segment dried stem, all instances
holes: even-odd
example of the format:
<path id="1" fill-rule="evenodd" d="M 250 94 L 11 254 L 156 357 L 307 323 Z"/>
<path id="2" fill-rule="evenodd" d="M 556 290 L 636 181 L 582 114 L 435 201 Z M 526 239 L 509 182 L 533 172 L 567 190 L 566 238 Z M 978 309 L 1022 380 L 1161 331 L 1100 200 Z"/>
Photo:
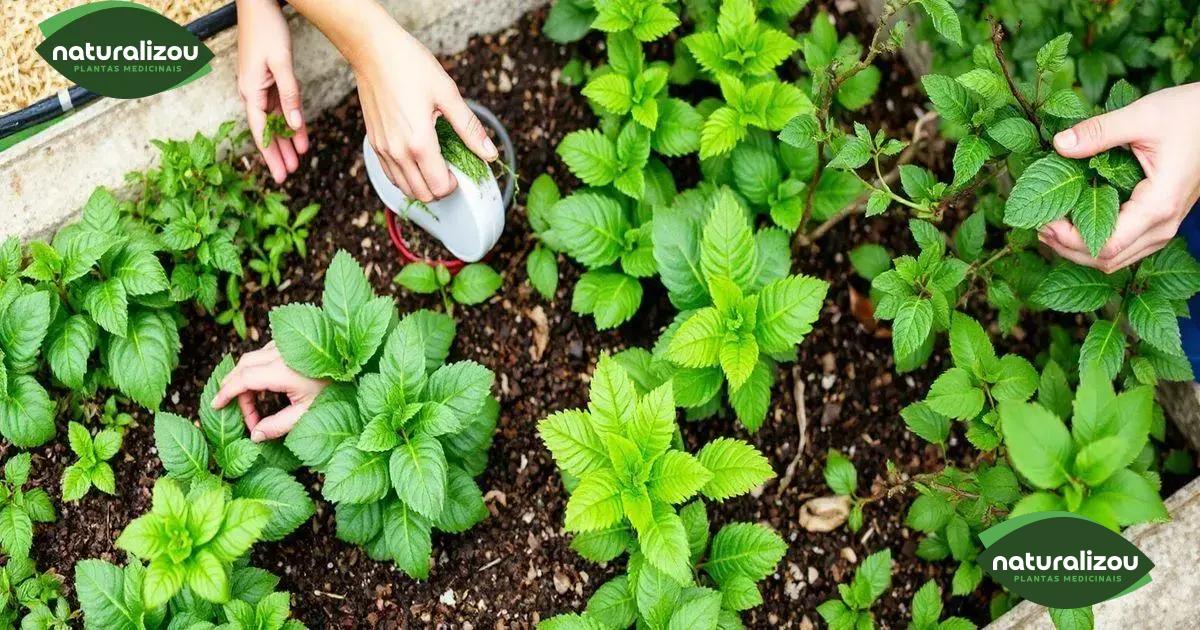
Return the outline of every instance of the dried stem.
<path id="1" fill-rule="evenodd" d="M 1032 122 L 1040 135 L 1042 127 L 1041 122 L 1036 112 L 1036 108 L 1031 104 L 1017 85 L 1007 61 L 1002 45 L 1005 37 L 1004 27 L 997 21 L 992 19 L 992 38 L 994 52 L 1010 91 L 1016 99 L 1026 117 Z"/>
<path id="2" fill-rule="evenodd" d="M 925 127 L 938 118 L 938 114 L 934 112 L 928 112 L 919 117 L 914 127 L 913 136 L 908 146 L 898 157 L 890 171 L 877 179 L 875 187 L 894 184 L 899 179 L 899 167 L 910 163 L 915 159 L 920 143 L 926 139 L 923 134 Z M 797 232 L 796 242 L 798 247 L 806 247 L 817 241 L 843 220 L 852 215 L 864 212 L 866 204 L 870 196 L 869 191 L 806 234 Z"/>
<path id="3" fill-rule="evenodd" d="M 876 29 L 866 55 L 844 72 L 839 72 L 832 63 L 826 70 L 828 77 L 828 84 L 817 83 L 817 107 L 816 116 L 820 138 L 817 143 L 817 163 L 805 194 L 805 204 L 798 228 L 794 249 L 798 249 L 801 245 L 805 228 L 811 218 L 813 207 L 813 197 L 822 177 L 824 169 L 822 157 L 825 149 L 824 138 L 828 129 L 827 125 L 834 99 L 841 86 L 849 79 L 873 65 L 878 56 L 889 49 L 884 44 L 889 32 L 889 23 L 896 14 L 910 4 L 914 0 L 892 0 L 884 3 L 876 24 Z"/>

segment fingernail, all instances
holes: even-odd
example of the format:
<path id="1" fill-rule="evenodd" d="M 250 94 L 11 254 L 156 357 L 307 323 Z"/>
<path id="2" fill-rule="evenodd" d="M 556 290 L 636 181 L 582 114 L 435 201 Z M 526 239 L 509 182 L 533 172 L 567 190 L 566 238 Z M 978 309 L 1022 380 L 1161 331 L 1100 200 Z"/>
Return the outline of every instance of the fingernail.
<path id="1" fill-rule="evenodd" d="M 1050 240 L 1057 241 L 1057 236 L 1055 232 L 1052 228 L 1047 227 L 1042 230 L 1041 234 L 1046 240 Z"/>
<path id="2" fill-rule="evenodd" d="M 1075 147 L 1078 141 L 1078 137 L 1074 129 L 1067 129 L 1057 134 L 1054 139 L 1056 146 L 1063 149 L 1070 149 Z"/>
<path id="3" fill-rule="evenodd" d="M 262 432 L 258 430 L 254 430 L 251 435 L 251 440 L 256 443 L 264 441 L 265 436 Z"/>
<path id="4" fill-rule="evenodd" d="M 299 109 L 294 109 L 289 111 L 287 116 L 290 126 L 294 129 L 300 129 L 302 125 L 302 116 Z"/>
<path id="5" fill-rule="evenodd" d="M 484 142 L 484 150 L 488 157 L 487 158 L 489 161 L 498 158 L 498 151 L 493 142 L 489 137 L 485 137 Z"/>

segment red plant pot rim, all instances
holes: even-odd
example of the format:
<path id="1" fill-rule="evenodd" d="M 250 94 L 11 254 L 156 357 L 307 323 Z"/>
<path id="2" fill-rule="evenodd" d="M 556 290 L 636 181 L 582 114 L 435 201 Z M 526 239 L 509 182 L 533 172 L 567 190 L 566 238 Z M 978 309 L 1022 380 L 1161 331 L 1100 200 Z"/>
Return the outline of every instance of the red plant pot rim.
<path id="1" fill-rule="evenodd" d="M 398 251 L 405 264 L 414 263 L 425 263 L 434 267 L 443 266 L 453 275 L 457 274 L 467 263 L 459 259 L 430 259 L 421 257 L 411 251 L 403 237 L 396 214 L 388 209 L 384 209 L 390 239 Z"/>

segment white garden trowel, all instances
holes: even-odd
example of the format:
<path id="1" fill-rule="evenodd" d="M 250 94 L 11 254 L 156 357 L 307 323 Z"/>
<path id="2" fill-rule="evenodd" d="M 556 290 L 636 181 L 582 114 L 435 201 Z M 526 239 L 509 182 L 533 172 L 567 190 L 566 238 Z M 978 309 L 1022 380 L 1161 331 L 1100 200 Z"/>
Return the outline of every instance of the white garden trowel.
<path id="1" fill-rule="evenodd" d="M 477 182 L 453 165 L 448 166 L 458 183 L 455 192 L 444 198 L 426 204 L 408 197 L 389 179 L 368 139 L 364 138 L 363 146 L 365 163 L 369 178 L 376 193 L 386 206 L 401 218 L 409 219 L 442 243 L 451 254 L 467 263 L 478 262 L 492 249 L 499 239 L 504 227 L 506 209 L 512 200 L 514 189 L 515 158 L 512 142 L 503 126 L 490 110 L 474 102 L 468 102 L 469 106 L 484 123 L 493 128 L 504 151 L 504 157 L 509 167 L 503 194 L 495 178 L 489 176 Z"/>

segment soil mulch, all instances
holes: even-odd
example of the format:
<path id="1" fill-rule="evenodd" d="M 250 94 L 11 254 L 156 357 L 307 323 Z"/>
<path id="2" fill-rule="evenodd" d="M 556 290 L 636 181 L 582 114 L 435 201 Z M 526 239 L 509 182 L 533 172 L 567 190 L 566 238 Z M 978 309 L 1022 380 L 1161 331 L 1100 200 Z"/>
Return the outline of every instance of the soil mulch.
<path id="1" fill-rule="evenodd" d="M 552 411 L 586 405 L 588 378 L 601 352 L 651 344 L 674 313 L 660 284 L 648 283 L 645 304 L 633 322 L 614 331 L 596 332 L 593 322 L 570 312 L 570 290 L 579 271 L 572 262 L 562 261 L 563 278 L 556 299 L 548 304 L 525 283 L 524 255 L 533 244 L 522 207 L 509 212 L 507 229 L 490 262 L 506 279 L 500 293 L 485 305 L 461 308 L 454 357 L 474 359 L 495 371 L 502 411 L 488 469 L 479 479 L 492 517 L 463 535 L 435 537 L 435 564 L 429 581 L 416 583 L 389 564 L 372 562 L 360 548 L 336 540 L 332 506 L 318 499 L 318 514 L 283 542 L 257 545 L 252 563 L 282 576 L 282 587 L 295 594 L 293 611 L 311 627 L 367 627 L 526 628 L 553 614 L 581 610 L 592 591 L 622 567 L 588 564 L 570 549 L 562 525 L 566 497 L 553 462 L 536 435 L 536 422 Z M 862 242 L 880 242 L 896 252 L 913 249 L 904 223 L 896 218 L 845 221 L 797 259 L 795 270 L 830 280 L 831 287 L 821 322 L 801 346 L 797 363 L 781 368 L 769 422 L 752 436 L 725 417 L 684 426 L 690 448 L 723 434 L 745 438 L 764 451 L 781 477 L 794 458 L 799 462 L 786 489 L 774 480 L 756 494 L 709 507 L 714 529 L 733 520 L 763 521 L 789 541 L 788 554 L 762 587 L 765 604 L 743 615 L 748 627 L 810 628 L 819 622 L 815 609 L 867 554 L 889 546 L 897 560 L 892 587 L 874 610 L 882 627 L 905 627 L 912 593 L 928 579 L 937 579 L 948 594 L 951 566 L 921 561 L 914 556 L 918 536 L 902 525 L 909 498 L 886 499 L 867 508 L 861 532 L 808 533 L 797 524 L 797 513 L 805 499 L 828 494 L 821 474 L 827 449 L 845 451 L 859 467 L 861 488 L 879 484 L 889 459 L 907 474 L 935 470 L 943 463 L 939 453 L 905 430 L 897 411 L 924 394 L 932 379 L 946 367 L 942 352 L 918 373 L 896 375 L 887 336 L 868 329 L 851 311 L 851 292 L 865 293 L 865 284 L 853 274 L 845 253 Z M 439 307 L 437 298 L 409 294 L 391 283 L 400 266 L 367 178 L 360 149 L 364 128 L 355 95 L 312 123 L 313 149 L 285 187 L 295 208 L 316 201 L 323 207 L 312 228 L 308 259 L 291 261 L 284 285 L 251 293 L 247 300 L 248 341 L 196 314 L 184 331 L 182 361 L 163 408 L 193 418 L 203 383 L 224 352 L 237 356 L 267 341 L 267 310 L 294 301 L 319 301 L 324 270 L 337 249 L 346 249 L 365 265 L 377 292 L 395 295 L 402 311 Z M 553 149 L 563 135 L 594 120 L 580 92 L 559 82 L 559 69 L 575 54 L 598 57 L 596 42 L 570 48 L 554 45 L 539 34 L 545 11 L 533 13 L 505 32 L 475 38 L 465 52 L 443 61 L 465 94 L 492 108 L 507 125 L 521 153 L 519 171 L 525 186 L 543 171 L 570 181 Z M 90 557 L 122 561 L 112 542 L 127 522 L 148 509 L 153 481 L 161 473 L 146 413 L 141 412 L 116 463 L 117 497 L 93 493 L 77 504 L 61 505 L 58 523 L 38 527 L 34 554 L 39 565 L 71 577 L 75 561 Z M 869 112 L 871 119 L 907 137 L 922 99 L 904 65 L 885 62 L 881 102 Z M 37 451 L 37 485 L 54 487 L 71 455 L 62 440 Z M 987 593 L 949 600 L 948 612 L 987 622 Z M 1047 342 L 1043 331 L 1033 330 L 1000 343 L 1030 356 Z M 800 434 L 795 393 L 802 382 L 806 430 Z M 838 21 L 862 32 L 867 22 L 858 15 Z M 314 497 L 319 498 L 319 479 L 303 473 Z M 930 154 L 923 159 L 936 170 L 946 167 Z M 968 449 L 951 447 L 959 463 Z"/>

